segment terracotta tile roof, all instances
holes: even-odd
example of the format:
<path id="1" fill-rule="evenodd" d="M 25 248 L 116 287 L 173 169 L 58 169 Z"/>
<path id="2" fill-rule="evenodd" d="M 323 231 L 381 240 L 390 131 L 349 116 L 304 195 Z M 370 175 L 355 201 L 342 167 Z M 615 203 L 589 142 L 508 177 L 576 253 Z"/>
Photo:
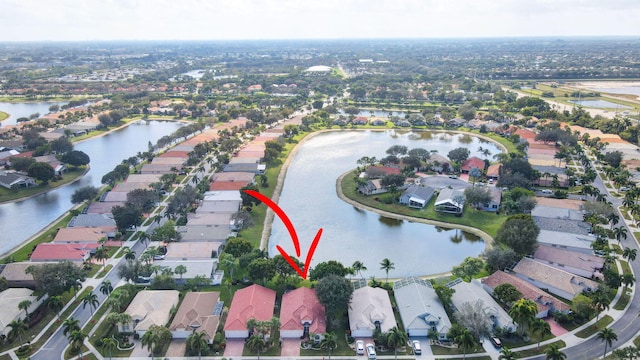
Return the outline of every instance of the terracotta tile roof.
<path id="1" fill-rule="evenodd" d="M 398 168 L 382 166 L 371 166 L 367 169 L 375 169 L 383 171 L 385 174 L 386 175 L 396 174 L 400 174 L 402 169 Z"/>
<path id="2" fill-rule="evenodd" d="M 513 285 L 523 296 L 523 298 L 531 300 L 536 303 L 539 312 L 551 309 L 558 311 L 565 312 L 570 310 L 570 306 L 533 285 L 521 279 L 514 275 L 506 273 L 502 271 L 498 271 L 481 280 L 481 283 L 494 290 L 499 285 L 506 283 Z"/>
<path id="3" fill-rule="evenodd" d="M 216 181 L 211 183 L 209 189 L 210 191 L 225 190 L 239 190 L 243 187 L 247 185 L 248 185 L 249 182 L 239 181 Z"/>
<path id="4" fill-rule="evenodd" d="M 63 228 L 59 229 L 53 241 L 54 242 L 99 242 L 102 238 L 106 238 L 110 235 L 114 235 L 117 231 L 117 227 L 113 226 L 106 226 L 102 227 L 83 227 Z"/>
<path id="5" fill-rule="evenodd" d="M 246 321 L 251 318 L 261 321 L 270 320 L 273 316 L 276 295 L 275 291 L 255 284 L 235 292 L 227 317 L 224 330 L 246 330 Z"/>
<path id="6" fill-rule="evenodd" d="M 188 152 L 184 151 L 174 151 L 170 150 L 162 154 L 158 155 L 158 157 L 163 158 L 180 158 L 185 159 L 185 160 L 189 158 Z"/>
<path id="7" fill-rule="evenodd" d="M 302 321 L 309 321 L 311 325 L 309 331 L 313 333 L 320 334 L 326 332 L 325 315 L 324 307 L 320 304 L 313 289 L 302 287 L 284 294 L 282 298 L 282 303 L 280 316 L 281 326 L 281 330 L 302 330 L 304 326 Z"/>
<path id="8" fill-rule="evenodd" d="M 60 261 L 64 260 L 77 261 L 81 261 L 86 259 L 91 249 L 99 248 L 99 244 L 95 243 L 75 244 L 64 244 L 44 243 L 38 245 L 33 252 L 30 258 L 31 261 Z"/>
<path id="9" fill-rule="evenodd" d="M 498 177 L 501 166 L 501 164 L 493 164 L 489 166 L 487 170 L 487 176 L 492 177 Z"/>
<path id="10" fill-rule="evenodd" d="M 574 268 L 592 272 L 597 269 L 602 269 L 605 262 L 604 258 L 592 255 L 547 246 L 539 245 L 534 255 L 534 258 L 555 263 Z"/>
<path id="11" fill-rule="evenodd" d="M 465 171 L 469 171 L 472 167 L 477 167 L 480 171 L 484 170 L 485 164 L 484 160 L 481 159 L 477 157 L 471 157 L 463 162 L 461 166 L 461 170 Z"/>

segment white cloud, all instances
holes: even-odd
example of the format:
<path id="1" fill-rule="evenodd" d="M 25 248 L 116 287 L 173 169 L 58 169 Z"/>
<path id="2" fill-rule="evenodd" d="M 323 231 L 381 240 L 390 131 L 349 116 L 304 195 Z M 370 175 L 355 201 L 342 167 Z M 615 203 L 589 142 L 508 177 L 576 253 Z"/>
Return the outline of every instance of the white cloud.
<path id="1" fill-rule="evenodd" d="M 0 34 L 0 40 L 24 40 L 207 39 L 322 38 L 436 37 L 531 36 L 567 35 L 640 35 L 636 19 L 640 17 L 640 2 L 631 0 L 596 1 L 592 0 L 320 0 L 85 0 L 2 0 L 3 6 L 0 16 L 5 31 Z"/>

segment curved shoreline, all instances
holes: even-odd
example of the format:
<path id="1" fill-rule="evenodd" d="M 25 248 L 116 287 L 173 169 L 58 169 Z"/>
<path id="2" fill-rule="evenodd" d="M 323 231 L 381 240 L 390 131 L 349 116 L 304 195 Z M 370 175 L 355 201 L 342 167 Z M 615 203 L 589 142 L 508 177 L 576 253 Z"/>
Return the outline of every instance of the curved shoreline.
<path id="1" fill-rule="evenodd" d="M 485 249 L 491 248 L 493 242 L 493 238 L 485 232 L 479 229 L 463 225 L 447 223 L 439 221 L 413 217 L 389 212 L 377 209 L 361 204 L 346 197 L 342 192 L 341 186 L 342 178 L 352 171 L 348 171 L 336 179 L 336 193 L 340 199 L 358 208 L 376 213 L 391 218 L 429 224 L 454 229 L 460 229 L 481 237 L 485 243 Z M 272 197 L 272 200 L 277 203 L 281 194 L 288 169 L 293 158 L 298 151 L 300 146 L 310 139 L 319 134 L 330 132 L 359 131 L 380 131 L 395 130 L 397 129 L 326 129 L 313 132 L 304 137 L 301 141 L 297 143 L 291 151 L 282 165 Z M 272 210 L 268 209 L 265 217 L 259 249 L 264 250 L 268 250 L 269 240 L 272 229 L 274 214 Z M 445 130 L 416 129 L 407 131 L 420 131 L 447 132 L 475 136 L 496 144 L 500 148 L 506 153 L 508 151 L 505 146 L 489 137 L 468 132 L 452 130 L 453 131 Z M 438 275 L 447 274 L 446 272 Z"/>
<path id="2" fill-rule="evenodd" d="M 66 186 L 70 185 L 78 181 L 87 174 L 87 173 L 90 169 L 90 164 L 87 164 L 87 166 L 84 172 L 71 181 L 68 182 L 59 186 L 53 187 L 34 194 L 6 201 L 0 201 L 0 205 L 8 204 L 10 203 L 23 201 L 32 198 L 46 193 L 53 190 L 65 187 Z"/>

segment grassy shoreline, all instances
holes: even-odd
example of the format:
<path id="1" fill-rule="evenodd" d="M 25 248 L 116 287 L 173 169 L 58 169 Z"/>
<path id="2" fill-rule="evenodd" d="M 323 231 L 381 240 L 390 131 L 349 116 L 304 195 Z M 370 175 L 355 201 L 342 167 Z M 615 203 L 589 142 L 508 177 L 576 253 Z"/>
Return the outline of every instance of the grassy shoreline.
<path id="1" fill-rule="evenodd" d="M 0 122 L 6 120 L 10 115 L 10 114 L 6 112 L 0 111 Z"/>

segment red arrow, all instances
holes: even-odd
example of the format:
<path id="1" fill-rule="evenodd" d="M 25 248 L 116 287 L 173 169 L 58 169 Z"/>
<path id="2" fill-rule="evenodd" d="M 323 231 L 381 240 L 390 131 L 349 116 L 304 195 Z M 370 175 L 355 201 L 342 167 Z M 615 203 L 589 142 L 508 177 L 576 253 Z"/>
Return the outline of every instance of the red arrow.
<path id="1" fill-rule="evenodd" d="M 261 201 L 274 211 L 283 222 L 287 229 L 292 239 L 296 252 L 296 256 L 300 258 L 300 246 L 298 237 L 295 228 L 286 214 L 277 204 L 263 194 L 253 190 L 242 190 L 247 194 Z M 310 262 L 319 242 L 322 232 L 322 228 L 320 228 L 317 233 L 310 247 L 305 260 L 304 268 L 300 269 L 287 252 L 278 245 L 276 247 L 283 257 L 302 278 L 306 280 L 310 266 Z"/>

